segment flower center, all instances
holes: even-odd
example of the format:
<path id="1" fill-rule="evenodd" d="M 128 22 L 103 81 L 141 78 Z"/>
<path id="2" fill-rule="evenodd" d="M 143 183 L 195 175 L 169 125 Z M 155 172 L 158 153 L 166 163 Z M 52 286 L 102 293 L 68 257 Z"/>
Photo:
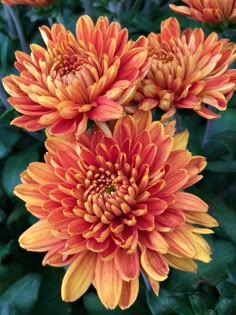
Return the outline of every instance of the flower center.
<path id="1" fill-rule="evenodd" d="M 58 55 L 56 58 L 55 63 L 52 70 L 56 72 L 56 75 L 60 77 L 61 78 L 70 74 L 72 74 L 76 75 L 76 72 L 80 70 L 82 65 L 85 63 L 87 63 L 85 59 L 81 57 L 77 54 L 74 54 L 70 55 L 67 54 L 63 55 Z"/>
<path id="2" fill-rule="evenodd" d="M 110 186 L 106 188 L 105 187 L 105 192 L 109 194 L 111 194 L 111 192 L 115 192 L 116 191 L 116 187 L 113 185 Z"/>
<path id="3" fill-rule="evenodd" d="M 166 64 L 173 61 L 174 59 L 174 58 L 173 54 L 163 51 L 158 51 L 153 54 L 153 58 L 163 63 L 164 64 Z"/>
<path id="4" fill-rule="evenodd" d="M 86 190 L 84 191 L 83 198 L 85 201 L 84 205 L 88 212 L 93 214 L 100 218 L 105 216 L 108 220 L 104 220 L 107 224 L 113 218 L 122 216 L 128 214 L 131 210 L 130 204 L 125 201 L 129 199 L 129 187 L 132 186 L 128 177 L 123 170 L 120 169 L 118 165 L 112 165 L 112 163 L 106 162 L 108 167 L 106 168 L 101 167 L 95 171 L 89 170 L 87 173 L 87 177 L 85 183 Z"/>

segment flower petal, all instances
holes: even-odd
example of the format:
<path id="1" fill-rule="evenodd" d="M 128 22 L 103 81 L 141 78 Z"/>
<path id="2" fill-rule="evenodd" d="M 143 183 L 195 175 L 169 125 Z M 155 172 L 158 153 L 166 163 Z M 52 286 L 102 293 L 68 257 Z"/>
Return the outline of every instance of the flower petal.
<path id="1" fill-rule="evenodd" d="M 86 292 L 93 280 L 94 276 L 95 269 L 96 255 L 91 252 L 87 251 L 78 254 L 69 266 L 63 279 L 62 285 L 61 289 L 62 299 L 67 302 L 71 302 L 76 300 Z"/>

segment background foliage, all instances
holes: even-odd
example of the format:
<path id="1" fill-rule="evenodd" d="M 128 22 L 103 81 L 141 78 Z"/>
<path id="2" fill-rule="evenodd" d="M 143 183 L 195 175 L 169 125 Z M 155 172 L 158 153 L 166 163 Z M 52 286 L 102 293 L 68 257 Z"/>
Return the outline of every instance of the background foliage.
<path id="1" fill-rule="evenodd" d="M 19 175 L 31 161 L 41 161 L 44 153 L 44 132 L 31 133 L 8 124 L 16 114 L 5 101 L 7 97 L 0 84 L 1 99 L 0 104 L 0 315 L 39 315 L 43 314 L 72 315 L 104 315 L 108 314 L 147 315 L 225 315 L 236 314 L 236 182 L 235 178 L 236 168 L 236 95 L 232 98 L 226 111 L 222 113 L 222 118 L 207 126 L 207 121 L 193 113 L 181 113 L 181 129 L 189 128 L 190 134 L 189 150 L 194 154 L 206 156 L 208 163 L 203 180 L 192 188 L 193 192 L 202 197 L 210 206 L 210 212 L 221 224 L 208 239 L 212 249 L 212 260 L 210 264 L 199 263 L 199 268 L 196 274 L 172 270 L 168 279 L 162 283 L 159 297 L 155 296 L 147 285 L 141 280 L 141 287 L 139 297 L 133 306 L 124 312 L 119 309 L 112 311 L 105 310 L 92 287 L 81 299 L 73 303 L 65 303 L 61 301 L 60 288 L 64 272 L 63 268 L 41 267 L 42 255 L 38 253 L 31 253 L 21 249 L 18 244 L 18 236 L 33 223 L 34 219 L 25 209 L 24 204 L 13 195 L 13 187 L 20 182 Z M 33 8 L 29 6 L 17 6 L 9 8 L 0 4 L 0 77 L 16 72 L 13 66 L 15 50 L 29 49 L 30 43 L 43 44 L 38 29 L 41 24 L 51 25 L 56 22 L 61 22 L 73 32 L 79 15 L 86 13 L 95 19 L 101 15 L 107 15 L 110 20 L 116 20 L 129 29 L 130 36 L 134 38 L 141 34 L 146 35 L 150 32 L 159 32 L 161 20 L 175 15 L 180 22 L 182 28 L 191 27 L 203 27 L 206 32 L 215 30 L 206 25 L 174 14 L 168 7 L 168 3 L 174 3 L 174 1 L 146 0 L 99 0 L 89 1 L 69 0 L 57 2 L 45 8 Z M 228 26 L 215 31 L 236 41 L 235 28 Z M 19 19 L 22 29 L 16 29 L 14 18 Z M 206 138 L 206 127 L 208 131 Z"/>

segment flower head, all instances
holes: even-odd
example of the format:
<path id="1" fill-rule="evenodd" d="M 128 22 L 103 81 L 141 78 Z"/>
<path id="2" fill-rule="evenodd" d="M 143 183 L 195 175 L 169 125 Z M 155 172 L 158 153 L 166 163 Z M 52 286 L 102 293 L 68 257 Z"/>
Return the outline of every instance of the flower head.
<path id="1" fill-rule="evenodd" d="M 153 59 L 151 66 L 144 80 L 141 82 L 139 90 L 135 98 L 140 102 L 140 108 L 144 110 L 148 110 L 156 106 L 160 107 L 166 114 L 161 118 L 164 120 L 169 119 L 175 112 L 177 108 L 193 109 L 196 113 L 208 119 L 220 117 L 205 107 L 204 103 L 212 106 L 220 110 L 225 110 L 235 88 L 235 69 L 229 70 L 228 68 L 230 64 L 236 58 L 235 49 L 235 45 L 226 39 L 218 39 L 217 33 L 212 33 L 208 36 L 205 36 L 203 31 L 200 27 L 193 30 L 187 29 L 181 34 L 180 26 L 176 18 L 170 18 L 162 22 L 161 27 L 161 32 L 158 34 L 150 33 L 148 37 L 149 43 L 149 52 Z"/>
<path id="2" fill-rule="evenodd" d="M 118 305 L 122 308 L 127 308 L 134 302 L 138 294 L 140 270 L 146 276 L 157 295 L 160 282 L 168 278 L 169 265 L 186 271 L 196 271 L 195 259 L 205 262 L 210 262 L 210 248 L 201 234 L 213 232 L 209 228 L 218 224 L 207 212 L 207 205 L 200 198 L 182 190 L 197 182 L 202 176 L 198 174 L 206 165 L 205 157 L 194 156 L 185 148 L 187 132 L 173 137 L 174 127 L 172 122 L 165 127 L 159 122 L 151 122 L 151 113 L 138 111 L 132 116 L 126 115 L 118 120 L 113 128 L 106 133 L 100 130 L 83 133 L 73 144 L 59 137 L 49 137 L 46 142 L 47 152 L 45 156 L 45 163 L 33 162 L 22 174 L 22 184 L 15 187 L 15 194 L 26 202 L 27 210 L 40 220 L 22 234 L 19 240 L 21 246 L 29 251 L 47 252 L 43 260 L 43 265 L 61 266 L 69 265 L 62 283 L 62 298 L 66 301 L 75 301 L 93 284 L 103 304 L 112 309 Z M 204 226 L 204 228 L 194 226 L 194 224 Z"/>
<path id="3" fill-rule="evenodd" d="M 235 22 L 236 20 L 236 1 L 234 0 L 181 0 L 189 6 L 177 6 L 173 4 L 168 5 L 174 12 L 179 13 L 192 18 L 199 21 L 209 23 L 217 23 L 226 21 Z"/>
<path id="4" fill-rule="evenodd" d="M 60 24 L 54 24 L 51 29 L 45 26 L 40 28 L 41 34 L 45 42 L 47 50 L 35 44 L 31 45 L 31 54 L 16 52 L 17 61 L 15 65 L 21 75 L 11 75 L 4 78 L 3 83 L 6 90 L 10 95 L 9 103 L 23 115 L 14 119 L 12 123 L 18 126 L 34 131 L 50 126 L 50 133 L 57 134 L 74 133 L 79 134 L 83 133 L 87 126 L 87 120 L 102 121 L 117 119 L 123 115 L 124 107 L 132 97 L 139 82 L 145 74 L 149 65 L 147 57 L 147 38 L 139 37 L 136 42 L 128 41 L 128 29 L 122 29 L 118 22 L 109 23 L 107 17 L 100 17 L 95 26 L 89 16 L 81 16 L 76 25 L 76 37 Z"/>
<path id="5" fill-rule="evenodd" d="M 1 2 L 2 4 L 15 5 L 24 5 L 41 6 L 46 6 L 56 1 L 57 0 L 2 0 Z"/>

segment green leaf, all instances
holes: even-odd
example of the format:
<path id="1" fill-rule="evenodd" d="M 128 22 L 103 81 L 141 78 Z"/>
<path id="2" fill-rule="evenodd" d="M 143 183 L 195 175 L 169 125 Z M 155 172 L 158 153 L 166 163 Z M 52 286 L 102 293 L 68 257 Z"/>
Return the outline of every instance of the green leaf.
<path id="1" fill-rule="evenodd" d="M 208 199 L 205 199 L 207 202 L 212 208 L 212 214 L 214 217 L 219 223 L 219 227 L 215 228 L 216 233 L 220 236 L 226 238 L 231 241 L 235 243 L 236 243 L 236 212 L 225 204 L 225 202 L 220 198 L 216 196 L 211 194 L 212 195 L 208 195 Z"/>
<path id="2" fill-rule="evenodd" d="M 3 143 L 1 140 L 0 142 L 0 159 L 5 157 L 6 156 L 10 153 L 9 147 Z"/>
<path id="3" fill-rule="evenodd" d="M 222 161 L 208 162 L 206 169 L 215 172 L 228 172 L 232 173 L 236 172 L 236 160 L 231 160 L 233 161 Z"/>
<path id="4" fill-rule="evenodd" d="M 49 314 L 64 315 L 69 315 L 71 312 L 71 305 L 68 303 L 62 301 L 61 296 L 61 287 L 62 279 L 65 273 L 62 268 L 45 267 L 42 274 L 42 279 L 39 291 L 38 299 L 36 303 L 32 312 L 33 315 Z"/>
<path id="5" fill-rule="evenodd" d="M 235 314 L 234 304 L 234 300 L 229 299 L 225 298 L 221 298 L 223 299 L 220 299 L 215 308 L 215 310 L 217 313 L 217 315 L 231 315 Z"/>
<path id="6" fill-rule="evenodd" d="M 3 168 L 2 181 L 3 179 L 3 187 L 5 191 L 8 196 L 13 196 L 13 191 L 15 186 L 20 183 L 20 175 L 22 171 L 26 169 L 29 163 L 33 161 L 37 161 L 39 158 L 39 154 L 36 146 L 34 146 L 27 150 L 22 151 L 18 153 L 12 155 L 7 159 L 5 164 Z"/>
<path id="7" fill-rule="evenodd" d="M 2 115 L 0 115 L 0 124 L 10 124 L 10 123 L 13 119 L 15 116 L 15 111 L 13 107 L 6 109 Z M 14 128 L 12 125 L 11 128 L 13 127 Z"/>
<path id="8" fill-rule="evenodd" d="M 183 315 L 181 314 L 188 315 L 194 315 L 193 311 L 192 310 L 191 305 L 189 302 L 188 296 L 183 293 L 175 293 L 172 291 L 165 290 L 161 288 L 159 296 L 155 296 L 153 292 L 152 291 L 148 292 L 147 293 L 147 299 L 149 307 L 153 315 L 168 315 L 173 313 L 176 314 Z"/>
<path id="9" fill-rule="evenodd" d="M 19 315 L 19 312 L 16 311 L 13 306 L 7 303 L 1 303 L 0 301 L 0 315 Z"/>
<path id="10" fill-rule="evenodd" d="M 15 244 L 13 240 L 10 240 L 10 241 L 2 246 L 0 246 L 0 261 L 2 260 L 10 254 L 11 254 L 13 248 Z"/>
<path id="11" fill-rule="evenodd" d="M 225 279 L 227 275 L 227 271 L 226 266 L 230 264 L 236 263 L 236 248 L 234 244 L 228 241 L 221 239 L 213 239 L 213 240 L 212 244 L 210 244 L 212 251 L 212 258 L 211 262 L 207 264 L 201 263 L 199 263 L 198 274 L 198 276 L 203 278 L 205 281 L 209 282 L 213 281 L 217 283 L 224 280 Z"/>
<path id="12" fill-rule="evenodd" d="M 207 306 L 204 300 L 199 296 L 195 294 L 191 294 L 189 297 L 190 301 L 194 314 L 195 315 L 202 315 L 206 313 L 207 311 Z"/>
<path id="13" fill-rule="evenodd" d="M 0 132 L 1 136 L 0 145 L 0 158 L 2 158 L 8 155 L 11 151 L 12 147 L 16 144 L 20 137 L 19 129 L 18 131 L 17 128 L 8 126 L 1 126 L 0 124 Z"/>
<path id="14" fill-rule="evenodd" d="M 30 273 L 20 279 L 11 286 L 0 298 L 0 305 L 8 304 L 11 308 L 12 305 L 17 312 L 17 310 L 21 312 L 22 314 L 26 315 L 30 314 L 31 311 L 37 299 L 38 295 L 39 288 L 41 280 L 41 276 L 38 274 L 34 273 Z"/>
<path id="15" fill-rule="evenodd" d="M 236 131 L 236 123 L 235 125 L 236 119 L 236 109 L 232 108 L 228 108 L 226 111 L 219 113 L 221 114 L 221 118 L 220 119 L 216 119 L 212 122 L 211 137 L 219 134 L 223 132 L 230 131 Z"/>
<path id="16" fill-rule="evenodd" d="M 141 302 L 138 298 L 135 303 L 128 309 L 126 310 L 122 310 L 118 307 L 114 310 L 108 310 L 103 306 L 98 297 L 96 293 L 90 292 L 83 297 L 83 300 L 85 308 L 90 315 L 95 315 L 93 314 L 100 315 L 113 315 L 141 315 L 146 314 L 144 315 L 149 315 L 150 313 L 146 305 L 146 302 L 145 304 L 143 299 Z"/>
<path id="17" fill-rule="evenodd" d="M 223 281 L 217 285 L 217 288 L 222 297 L 230 299 L 235 297 L 236 295 L 236 285 L 232 283 L 229 281 Z"/>

